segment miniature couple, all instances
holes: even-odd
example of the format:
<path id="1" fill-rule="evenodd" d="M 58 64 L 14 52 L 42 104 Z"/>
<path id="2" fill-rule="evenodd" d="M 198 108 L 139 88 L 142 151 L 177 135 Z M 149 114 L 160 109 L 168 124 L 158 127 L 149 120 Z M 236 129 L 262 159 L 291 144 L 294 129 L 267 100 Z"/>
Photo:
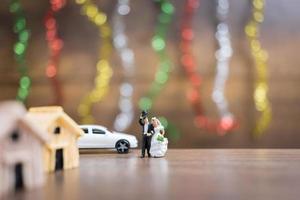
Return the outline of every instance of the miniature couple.
<path id="1" fill-rule="evenodd" d="M 142 152 L 141 158 L 145 158 L 145 151 L 147 150 L 148 157 L 163 157 L 165 154 L 167 150 L 167 146 L 168 142 L 167 138 L 163 138 L 165 133 L 164 128 L 161 123 L 156 117 L 152 117 L 150 123 L 147 116 L 149 114 L 145 111 L 142 111 L 142 112 L 139 119 L 139 123 L 142 127 Z"/>

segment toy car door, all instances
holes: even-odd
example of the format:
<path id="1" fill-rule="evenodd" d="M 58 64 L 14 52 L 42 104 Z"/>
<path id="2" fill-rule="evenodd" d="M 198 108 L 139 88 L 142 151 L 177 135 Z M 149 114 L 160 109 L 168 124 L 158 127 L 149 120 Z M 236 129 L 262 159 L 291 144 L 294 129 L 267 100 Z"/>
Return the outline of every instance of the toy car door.
<path id="1" fill-rule="evenodd" d="M 110 144 L 109 136 L 107 135 L 106 130 L 98 128 L 92 128 L 92 132 L 91 132 L 93 136 L 92 135 L 93 141 L 93 146 L 97 148 L 108 148 L 110 147 L 109 143 Z"/>

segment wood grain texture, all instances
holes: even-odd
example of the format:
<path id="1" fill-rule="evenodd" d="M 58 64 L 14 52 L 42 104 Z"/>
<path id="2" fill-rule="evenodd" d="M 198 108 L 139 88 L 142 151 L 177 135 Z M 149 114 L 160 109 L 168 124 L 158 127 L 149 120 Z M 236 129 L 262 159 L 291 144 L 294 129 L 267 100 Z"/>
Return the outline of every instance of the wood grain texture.
<path id="1" fill-rule="evenodd" d="M 284 147 L 300 147 L 300 108 L 299 104 L 300 100 L 300 70 L 298 66 L 300 62 L 299 50 L 300 46 L 300 0 L 267 0 L 265 20 L 262 26 L 261 39 L 263 46 L 269 53 L 269 75 L 270 91 L 269 95 L 273 109 L 273 120 L 265 135 L 258 140 L 254 140 L 251 135 L 257 115 L 253 102 L 253 86 L 255 78 L 254 66 L 244 32 L 244 27 L 251 11 L 250 0 L 230 0 L 230 11 L 228 21 L 229 27 L 232 35 L 233 55 L 231 62 L 230 75 L 226 90 L 230 108 L 240 122 L 240 128 L 235 132 L 224 137 L 219 137 L 197 128 L 193 125 L 193 112 L 185 97 L 189 85 L 179 64 L 180 19 L 182 15 L 184 0 L 172 0 L 176 8 L 175 17 L 168 35 L 167 49 L 174 66 L 168 83 L 156 101 L 151 114 L 157 116 L 161 115 L 166 117 L 181 130 L 181 137 L 179 141 L 170 141 L 170 146 L 183 148 L 198 147 Z M 77 107 L 81 99 L 92 87 L 97 62 L 99 37 L 97 28 L 84 17 L 80 15 L 80 7 L 73 1 L 68 1 L 66 7 L 57 15 L 57 19 L 60 37 L 65 41 L 60 62 L 59 73 L 63 86 L 65 98 L 64 108 L 74 119 L 78 121 Z M 144 0 L 131 0 L 132 10 L 125 20 L 130 46 L 136 54 L 136 69 L 133 81 L 135 88 L 134 99 L 136 117 L 139 113 L 137 103 L 140 97 L 144 95 L 153 80 L 158 60 L 157 56 L 150 45 L 153 34 L 158 11 L 152 1 Z M 34 106 L 47 105 L 53 101 L 53 95 L 49 81 L 45 77 L 45 68 L 47 64 L 48 51 L 43 23 L 43 17 L 49 5 L 47 0 L 35 2 L 22 0 L 28 21 L 28 26 L 31 30 L 32 36 L 30 40 L 27 56 L 27 62 L 33 83 L 27 106 Z M 201 0 L 201 4 L 195 15 L 194 23 L 195 35 L 193 50 L 197 60 L 199 73 L 203 74 L 203 87 L 202 95 L 207 115 L 217 118 L 217 110 L 210 97 L 214 79 L 216 62 L 214 55 L 216 48 L 216 40 L 214 39 L 215 25 L 214 0 Z M 4 1 L 0 6 L 0 100 L 15 98 L 18 82 L 18 76 L 12 51 L 14 42 L 16 38 L 12 31 L 13 18 L 8 9 L 8 1 Z M 114 52 L 111 61 L 114 72 L 111 83 L 111 90 L 104 100 L 94 106 L 94 113 L 98 123 L 112 128 L 114 119 L 118 111 L 119 86 L 122 81 L 122 68 L 116 52 Z M 110 23 L 117 0 L 106 1 L 94 0 L 107 14 Z M 140 130 L 136 122 L 126 131 L 138 135 Z"/>
<path id="2" fill-rule="evenodd" d="M 49 174 L 47 183 L 44 187 L 37 190 L 26 192 L 21 192 L 10 196 L 11 199 L 124 199 L 138 200 L 159 199 L 167 200 L 186 199 L 234 200 L 236 199 L 251 200 L 280 200 L 284 199 L 289 200 L 295 200 L 299 199 L 300 192 L 298 188 L 300 181 L 300 150 L 284 149 L 259 149 L 255 150 L 243 149 L 217 149 L 206 150 L 194 149 L 186 149 L 182 150 L 174 149 L 170 149 L 165 158 L 139 158 L 140 152 L 137 150 L 125 155 L 116 154 L 115 152 L 101 151 L 85 151 L 80 157 L 80 168 L 56 173 Z"/>

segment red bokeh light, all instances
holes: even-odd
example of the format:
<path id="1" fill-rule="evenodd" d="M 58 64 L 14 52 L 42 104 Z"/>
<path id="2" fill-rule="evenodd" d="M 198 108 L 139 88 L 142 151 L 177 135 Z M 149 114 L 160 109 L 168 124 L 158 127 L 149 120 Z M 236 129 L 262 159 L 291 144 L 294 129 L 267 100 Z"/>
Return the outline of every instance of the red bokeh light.
<path id="1" fill-rule="evenodd" d="M 187 3 L 188 5 L 187 6 L 191 8 L 196 9 L 199 7 L 199 0 L 188 0 Z"/>
<path id="2" fill-rule="evenodd" d="M 199 87 L 201 84 L 201 80 L 200 76 L 196 75 L 198 74 L 193 73 L 190 77 L 191 82 L 195 87 Z"/>
<path id="3" fill-rule="evenodd" d="M 184 28 L 186 29 L 182 30 L 181 35 L 182 33 L 182 38 L 186 40 L 192 40 L 194 35 L 194 34 L 191 28 Z"/>
<path id="4" fill-rule="evenodd" d="M 47 12 L 45 16 L 46 39 L 48 42 L 48 46 L 50 50 L 49 64 L 46 69 L 46 76 L 51 79 L 52 87 L 55 92 L 56 97 L 54 98 L 56 99 L 55 104 L 61 105 L 62 103 L 62 94 L 61 87 L 60 83 L 56 77 L 57 75 L 57 71 L 58 63 L 62 47 L 63 47 L 63 41 L 58 37 L 57 32 L 57 23 L 54 14 L 64 6 L 66 2 L 65 0 L 50 0 L 51 6 Z"/>
<path id="5" fill-rule="evenodd" d="M 185 70 L 185 71 L 192 86 L 192 88 L 187 94 L 187 98 L 190 102 L 196 114 L 194 121 L 195 125 L 199 128 L 205 129 L 207 131 L 216 133 L 219 135 L 225 135 L 229 131 L 236 127 L 234 119 L 230 117 L 223 118 L 220 120 L 213 120 L 206 117 L 203 107 L 202 103 L 201 94 L 199 90 L 201 85 L 202 79 L 201 75 L 197 73 L 195 60 L 192 53 L 192 41 L 194 34 L 193 35 L 192 23 L 193 15 L 195 11 L 199 5 L 199 0 L 187 0 L 185 6 L 182 26 L 181 27 L 181 38 L 180 49 L 182 53 L 181 59 L 180 61 Z"/>
<path id="6" fill-rule="evenodd" d="M 46 73 L 47 77 L 52 78 L 55 76 L 56 76 L 57 72 L 57 70 L 55 66 L 51 64 L 52 65 L 48 65 L 48 67 L 46 69 Z"/>
<path id="7" fill-rule="evenodd" d="M 63 47 L 63 43 L 62 40 L 56 38 L 56 40 L 55 38 L 51 44 L 51 48 L 54 50 L 52 51 L 57 51 L 61 49 Z"/>
<path id="8" fill-rule="evenodd" d="M 193 90 L 188 91 L 187 96 L 189 100 L 189 101 L 194 102 L 198 100 L 200 96 L 197 90 L 195 89 L 191 89 Z"/>
<path id="9" fill-rule="evenodd" d="M 56 20 L 55 19 L 51 17 L 47 17 L 46 20 L 45 25 L 47 29 L 54 29 L 56 26 Z"/>

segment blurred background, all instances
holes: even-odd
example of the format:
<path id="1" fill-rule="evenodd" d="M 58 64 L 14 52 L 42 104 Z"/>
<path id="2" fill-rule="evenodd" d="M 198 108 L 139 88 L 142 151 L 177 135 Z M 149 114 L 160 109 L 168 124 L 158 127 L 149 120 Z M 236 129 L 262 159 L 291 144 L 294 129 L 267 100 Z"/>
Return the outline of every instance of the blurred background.
<path id="1" fill-rule="evenodd" d="M 230 5 L 227 22 L 229 26 L 233 51 L 228 80 L 226 84 L 226 95 L 228 99 L 230 111 L 234 114 L 239 123 L 239 127 L 233 131 L 222 136 L 195 126 L 193 109 L 185 97 L 190 84 L 180 63 L 180 29 L 185 1 L 179 0 L 171 0 L 175 8 L 174 17 L 169 27 L 166 42 L 167 47 L 166 51 L 172 63 L 172 70 L 168 81 L 154 102 L 153 107 L 150 111 L 150 116 L 164 116 L 176 129 L 175 133 L 170 133 L 170 147 L 179 148 L 232 148 L 236 147 L 253 148 L 295 148 L 300 147 L 300 70 L 298 66 L 300 62 L 299 50 L 300 44 L 300 0 L 267 0 L 265 10 L 265 20 L 262 25 L 260 39 L 263 47 L 269 54 L 267 77 L 270 90 L 268 94 L 272 107 L 272 120 L 267 130 L 258 138 L 253 137 L 253 131 L 258 115 L 254 105 L 253 96 L 255 80 L 255 67 L 244 29 L 251 15 L 251 1 L 243 0 L 229 0 Z M 81 15 L 80 6 L 73 1 L 68 0 L 65 6 L 55 15 L 58 27 L 58 34 L 64 43 L 59 62 L 58 76 L 62 86 L 63 101 L 62 105 L 67 113 L 78 122 L 80 121 L 77 111 L 78 106 L 81 100 L 93 87 L 101 40 L 98 29 L 86 16 Z M 124 131 L 140 137 L 140 128 L 138 121 L 140 111 L 138 107 L 139 99 L 146 93 L 154 79 L 159 59 L 157 55 L 151 46 L 151 40 L 154 34 L 159 10 L 152 0 L 130 0 L 130 13 L 123 17 L 125 32 L 128 38 L 128 46 L 133 50 L 135 57 L 135 67 L 134 74 L 130 81 L 133 85 L 133 100 L 135 116 L 133 123 Z M 49 57 L 49 51 L 45 37 L 44 17 L 50 5 L 48 0 L 31 1 L 21 0 L 27 22 L 27 28 L 31 31 L 26 57 L 29 75 L 32 81 L 30 93 L 26 102 L 26 107 L 49 105 L 55 100 L 51 84 L 45 72 Z M 216 31 L 216 2 L 211 0 L 201 0 L 199 7 L 195 12 L 194 19 L 192 24 L 195 34 L 192 45 L 197 65 L 197 71 L 203 76 L 201 91 L 202 99 L 206 115 L 218 120 L 218 111 L 211 97 L 216 71 L 216 63 L 215 52 L 218 47 L 214 36 Z M 9 10 L 9 0 L 3 0 L 0 7 L 0 100 L 15 99 L 18 87 L 19 75 L 13 49 L 18 36 L 13 32 L 14 16 Z M 113 70 L 109 91 L 102 101 L 93 105 L 93 113 L 97 123 L 114 130 L 114 121 L 119 111 L 118 103 L 120 94 L 119 88 L 124 79 L 124 72 L 118 52 L 114 48 L 109 60 Z M 118 0 L 96 0 L 94 1 L 107 15 L 109 25 L 112 25 L 112 20 Z"/>

